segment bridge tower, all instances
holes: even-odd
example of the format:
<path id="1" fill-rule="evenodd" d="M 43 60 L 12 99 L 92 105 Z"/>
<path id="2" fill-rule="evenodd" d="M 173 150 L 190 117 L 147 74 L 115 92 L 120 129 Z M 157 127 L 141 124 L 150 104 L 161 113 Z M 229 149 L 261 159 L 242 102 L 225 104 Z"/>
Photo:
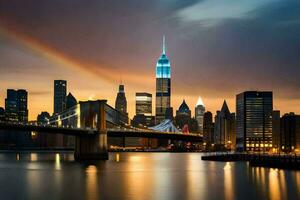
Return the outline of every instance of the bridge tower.
<path id="1" fill-rule="evenodd" d="M 81 128 L 94 129 L 98 130 L 99 134 L 94 135 L 78 136 L 76 137 L 75 150 L 74 154 L 75 160 L 108 160 L 107 140 L 106 119 L 105 108 L 107 100 L 99 100 L 97 101 L 87 101 L 79 103 L 80 107 L 80 118 L 78 115 L 78 124 Z"/>

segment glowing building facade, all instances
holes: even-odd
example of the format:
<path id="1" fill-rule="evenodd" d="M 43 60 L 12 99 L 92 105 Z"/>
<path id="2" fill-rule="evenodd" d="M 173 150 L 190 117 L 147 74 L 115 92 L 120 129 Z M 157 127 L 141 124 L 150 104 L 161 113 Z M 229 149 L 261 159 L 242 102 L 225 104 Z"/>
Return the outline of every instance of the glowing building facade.
<path id="1" fill-rule="evenodd" d="M 195 119 L 197 120 L 198 124 L 198 130 L 200 134 L 203 134 L 203 120 L 205 111 L 205 107 L 201 97 L 199 97 L 195 108 Z"/>
<path id="2" fill-rule="evenodd" d="M 165 119 L 166 111 L 170 106 L 171 94 L 171 69 L 170 62 L 166 55 L 165 41 L 165 37 L 163 37 L 163 43 L 162 54 L 158 61 L 157 60 L 156 71 L 156 124 L 158 124 L 163 120 Z"/>

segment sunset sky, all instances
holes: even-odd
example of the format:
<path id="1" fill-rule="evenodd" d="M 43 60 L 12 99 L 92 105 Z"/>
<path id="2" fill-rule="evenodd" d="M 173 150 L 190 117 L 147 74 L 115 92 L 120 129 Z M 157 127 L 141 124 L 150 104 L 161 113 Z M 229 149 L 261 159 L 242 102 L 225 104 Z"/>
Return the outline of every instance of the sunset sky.
<path id="1" fill-rule="evenodd" d="M 118 85 L 121 81 L 125 86 L 129 112 L 131 119 L 135 113 L 135 92 L 151 92 L 155 98 L 155 64 L 161 53 L 162 36 L 166 34 L 167 54 L 171 62 L 172 78 L 172 105 L 176 111 L 184 98 L 193 112 L 198 96 L 202 96 L 206 109 L 214 113 L 221 108 L 224 98 L 228 103 L 231 111 L 235 113 L 235 95 L 246 90 L 272 90 L 274 97 L 274 109 L 280 109 L 282 114 L 291 111 L 300 113 L 300 4 L 300 0 L 153 0 L 149 1 L 135 0 L 50 0 L 0 0 L 0 106 L 3 107 L 7 88 L 26 89 L 29 93 L 29 116 L 32 121 L 42 111 L 53 112 L 53 79 L 64 79 L 68 81 L 68 89 L 78 100 L 99 99 L 107 99 L 109 104 L 114 106 Z"/>

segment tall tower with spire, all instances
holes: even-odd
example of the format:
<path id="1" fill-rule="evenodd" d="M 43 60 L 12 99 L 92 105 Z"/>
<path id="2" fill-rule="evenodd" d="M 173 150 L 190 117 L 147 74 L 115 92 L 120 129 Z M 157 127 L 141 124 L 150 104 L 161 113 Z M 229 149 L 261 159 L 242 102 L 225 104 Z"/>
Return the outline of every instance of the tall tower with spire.
<path id="1" fill-rule="evenodd" d="M 163 36 L 162 53 L 156 64 L 156 124 L 160 123 L 161 121 L 165 119 L 166 112 L 167 108 L 170 108 L 171 94 L 171 69 L 170 62 L 166 55 L 165 36 Z"/>

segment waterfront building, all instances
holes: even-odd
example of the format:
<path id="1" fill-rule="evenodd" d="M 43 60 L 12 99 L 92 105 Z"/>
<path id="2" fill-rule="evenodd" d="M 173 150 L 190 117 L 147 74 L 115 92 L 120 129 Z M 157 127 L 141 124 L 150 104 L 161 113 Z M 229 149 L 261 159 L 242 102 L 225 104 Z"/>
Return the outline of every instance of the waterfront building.
<path id="1" fill-rule="evenodd" d="M 222 111 L 217 111 L 217 113 L 215 117 L 214 133 L 215 139 L 214 139 L 216 146 L 217 144 L 220 148 L 233 149 L 235 148 L 236 139 L 235 122 L 235 113 L 230 113 L 229 109 L 225 100 L 224 101 L 221 110 Z"/>
<path id="2" fill-rule="evenodd" d="M 297 115 L 293 113 L 290 113 L 283 115 L 281 119 L 281 135 L 280 139 L 281 147 L 281 151 L 288 152 L 294 152 L 299 153 L 300 147 L 300 115 Z"/>
<path id="3" fill-rule="evenodd" d="M 77 101 L 75 97 L 70 93 L 69 93 L 66 98 L 66 109 L 68 109 L 76 105 L 77 103 Z"/>
<path id="4" fill-rule="evenodd" d="M 214 143 L 214 134 L 213 129 L 214 131 L 213 122 L 213 117 L 211 112 L 208 111 L 204 113 L 203 118 L 203 140 L 206 145 L 209 145 Z"/>
<path id="5" fill-rule="evenodd" d="M 170 107 L 171 95 L 171 67 L 170 62 L 166 55 L 165 38 L 164 36 L 163 38 L 163 42 L 162 53 L 156 64 L 156 116 L 156 124 L 158 124 L 163 120 L 166 118 L 166 109 Z"/>
<path id="6" fill-rule="evenodd" d="M 67 81 L 63 80 L 54 80 L 54 115 L 56 115 L 62 112 L 66 109 L 66 101 L 67 85 Z"/>
<path id="7" fill-rule="evenodd" d="M 115 103 L 115 109 L 123 113 L 127 114 L 127 102 L 125 94 L 124 85 L 119 85 L 119 91 L 118 91 Z"/>
<path id="8" fill-rule="evenodd" d="M 199 97 L 197 101 L 197 103 L 195 109 L 195 119 L 197 120 L 198 124 L 198 130 L 200 134 L 203 134 L 203 120 L 205 111 L 205 107 L 201 97 Z"/>
<path id="9" fill-rule="evenodd" d="M 280 122 L 281 124 L 280 119 L 281 121 L 280 116 L 280 111 L 278 110 L 274 110 L 272 113 L 272 145 L 274 149 L 274 152 L 278 152 L 278 150 L 279 150 L 281 146 L 280 141 Z"/>
<path id="10" fill-rule="evenodd" d="M 241 93 L 236 96 L 236 112 L 237 116 L 236 120 L 237 136 L 237 150 L 244 151 L 268 151 L 272 146 L 272 122 L 273 100 L 273 96 L 272 92 L 247 91 L 242 93 Z"/>
<path id="11" fill-rule="evenodd" d="M 5 100 L 5 109 L 6 119 L 7 121 L 16 122 L 28 122 L 28 113 L 27 102 L 28 94 L 26 90 L 22 89 L 17 90 L 9 89 L 7 91 L 7 97 Z"/>

